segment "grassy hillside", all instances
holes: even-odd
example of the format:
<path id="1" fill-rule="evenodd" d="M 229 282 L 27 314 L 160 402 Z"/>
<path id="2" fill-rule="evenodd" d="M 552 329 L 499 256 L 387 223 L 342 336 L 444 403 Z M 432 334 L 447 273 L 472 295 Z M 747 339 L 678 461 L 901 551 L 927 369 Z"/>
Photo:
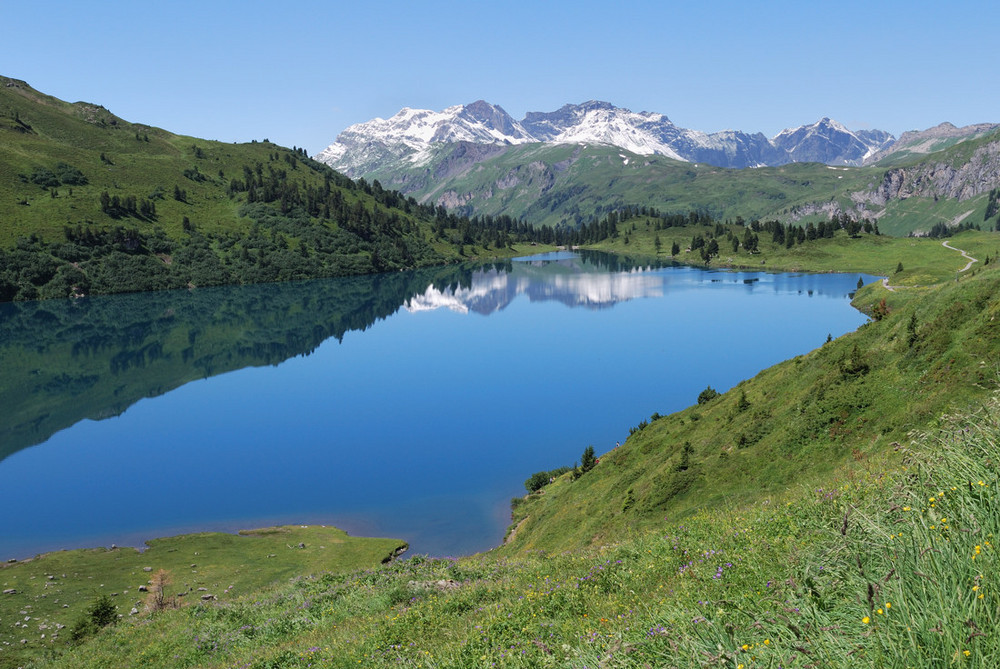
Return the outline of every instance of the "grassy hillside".
<path id="1" fill-rule="evenodd" d="M 288 526 L 245 531 L 238 534 L 204 533 L 153 540 L 142 552 L 132 548 L 93 549 L 56 552 L 0 566 L 0 581 L 5 592 L 0 601 L 0 667 L 14 667 L 43 651 L 66 648 L 78 622 L 87 618 L 86 610 L 102 595 L 110 597 L 118 612 L 128 619 L 157 608 L 153 584 L 160 570 L 166 572 L 162 582 L 162 605 L 170 608 L 190 602 L 228 601 L 257 592 L 261 588 L 305 573 L 347 571 L 379 565 L 407 547 L 400 540 L 354 538 L 335 528 L 319 526 Z"/>
<path id="2" fill-rule="evenodd" d="M 373 184 L 353 181 L 308 158 L 302 150 L 280 147 L 265 141 L 242 144 L 227 144 L 187 137 L 120 119 L 104 108 L 86 103 L 70 104 L 45 95 L 16 80 L 0 77 L 0 301 L 229 284 L 241 284 L 362 274 L 433 265 L 480 256 L 508 256 L 520 253 L 508 231 L 450 217 Z"/>

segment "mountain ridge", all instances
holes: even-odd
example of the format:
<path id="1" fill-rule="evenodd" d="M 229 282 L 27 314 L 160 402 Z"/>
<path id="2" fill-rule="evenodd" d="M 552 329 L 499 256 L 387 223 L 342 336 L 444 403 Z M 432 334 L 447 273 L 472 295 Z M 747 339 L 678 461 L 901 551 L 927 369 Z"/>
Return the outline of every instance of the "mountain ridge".
<path id="1" fill-rule="evenodd" d="M 879 130 L 851 131 L 842 124 L 825 117 L 816 123 L 787 129 L 773 137 L 731 129 L 710 133 L 678 127 L 665 114 L 645 111 L 635 112 L 604 101 L 592 100 L 577 104 L 567 104 L 552 112 L 529 112 L 518 122 L 501 107 L 482 100 L 464 105 L 455 105 L 439 112 L 405 108 L 389 119 L 378 118 L 351 126 L 338 135 L 334 142 L 314 157 L 350 176 L 366 176 L 393 161 L 407 160 L 419 165 L 434 145 L 461 141 L 487 144 L 564 143 L 610 145 L 641 155 L 660 155 L 684 162 L 705 163 L 720 167 L 739 168 L 783 165 L 792 162 L 824 162 L 837 165 L 862 165 L 867 158 L 890 147 L 895 138 L 890 133 Z"/>
<path id="2" fill-rule="evenodd" d="M 890 235 L 927 234 L 938 222 L 951 228 L 968 219 L 994 227 L 986 195 L 1000 184 L 1000 169 L 994 160 L 997 125 L 986 123 L 959 128 L 947 122 L 925 131 L 908 131 L 897 141 L 886 131 L 867 129 L 852 131 L 827 116 L 812 124 L 784 130 L 772 138 L 731 130 L 708 134 L 677 127 L 664 114 L 636 113 L 599 101 L 564 106 L 553 112 L 530 112 L 519 123 L 495 105 L 478 100 L 478 119 L 496 112 L 516 133 L 478 127 L 476 134 L 468 126 L 470 116 L 461 104 L 436 114 L 434 122 L 448 126 L 459 114 L 464 128 L 461 141 L 432 143 L 428 138 L 443 131 L 394 126 L 395 137 L 414 137 L 408 145 L 372 131 L 372 122 L 348 128 L 328 150 L 338 152 L 333 168 L 373 180 L 421 201 L 464 215 L 507 215 L 539 225 L 574 227 L 625 204 L 649 205 L 669 211 L 704 210 L 716 217 L 773 218 L 788 222 L 828 220 L 832 215 L 880 219 L 881 228 Z M 753 166 L 749 170 L 717 166 L 721 164 Z"/>

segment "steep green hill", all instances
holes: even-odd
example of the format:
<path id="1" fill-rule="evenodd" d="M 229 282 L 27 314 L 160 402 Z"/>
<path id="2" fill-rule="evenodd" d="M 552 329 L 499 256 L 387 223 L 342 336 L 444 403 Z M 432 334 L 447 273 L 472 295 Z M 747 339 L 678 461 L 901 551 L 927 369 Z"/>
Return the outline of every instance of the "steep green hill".
<path id="1" fill-rule="evenodd" d="M 516 253 L 509 230 L 470 224 L 363 181 L 355 182 L 308 158 L 302 150 L 283 148 L 267 142 L 228 144 L 187 137 L 120 119 L 102 107 L 85 103 L 70 104 L 35 91 L 24 82 L 0 76 L 0 301 L 103 293 L 353 275 L 433 265 L 475 256 L 508 256 Z"/>

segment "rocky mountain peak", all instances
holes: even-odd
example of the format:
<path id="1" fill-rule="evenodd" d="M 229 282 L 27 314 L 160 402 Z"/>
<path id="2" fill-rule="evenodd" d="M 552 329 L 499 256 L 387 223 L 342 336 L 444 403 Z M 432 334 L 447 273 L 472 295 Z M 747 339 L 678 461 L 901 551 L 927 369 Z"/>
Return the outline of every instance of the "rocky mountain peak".
<path id="1" fill-rule="evenodd" d="M 792 162 L 819 162 L 831 165 L 860 165 L 869 157 L 892 141 L 892 135 L 883 131 L 877 131 L 865 133 L 852 131 L 842 124 L 828 117 L 824 117 L 813 124 L 783 130 L 771 140 L 774 145 L 786 152 Z"/>
<path id="2" fill-rule="evenodd" d="M 478 100 L 464 106 L 459 113 L 459 117 L 471 123 L 480 124 L 488 129 L 494 130 L 511 139 L 518 139 L 529 141 L 533 140 L 520 124 L 516 121 L 500 106 L 491 104 L 483 100 Z"/>

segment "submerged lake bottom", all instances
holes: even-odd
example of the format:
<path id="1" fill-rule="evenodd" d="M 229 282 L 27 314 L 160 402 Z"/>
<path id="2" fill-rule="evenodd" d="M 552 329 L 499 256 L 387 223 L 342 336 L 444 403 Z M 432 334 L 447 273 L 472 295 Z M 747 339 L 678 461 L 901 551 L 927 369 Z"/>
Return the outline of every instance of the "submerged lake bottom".
<path id="1" fill-rule="evenodd" d="M 667 414 L 691 405 L 707 385 L 722 392 L 765 368 L 857 328 L 868 319 L 849 305 L 860 275 L 865 284 L 876 278 L 857 274 L 770 274 L 639 263 L 607 254 L 564 253 L 477 266 L 454 266 L 371 277 L 0 305 L 0 397 L 9 409 L 0 420 L 0 472 L 4 513 L 0 517 L 0 559 L 28 557 L 49 550 L 118 544 L 140 546 L 148 539 L 195 531 L 226 531 L 282 524 L 327 524 L 361 535 L 394 537 L 409 542 L 412 554 L 463 555 L 495 547 L 501 542 L 510 519 L 510 498 L 525 494 L 523 483 L 533 472 L 573 465 L 589 444 L 600 454 L 625 441 L 629 429 L 654 413 Z"/>

